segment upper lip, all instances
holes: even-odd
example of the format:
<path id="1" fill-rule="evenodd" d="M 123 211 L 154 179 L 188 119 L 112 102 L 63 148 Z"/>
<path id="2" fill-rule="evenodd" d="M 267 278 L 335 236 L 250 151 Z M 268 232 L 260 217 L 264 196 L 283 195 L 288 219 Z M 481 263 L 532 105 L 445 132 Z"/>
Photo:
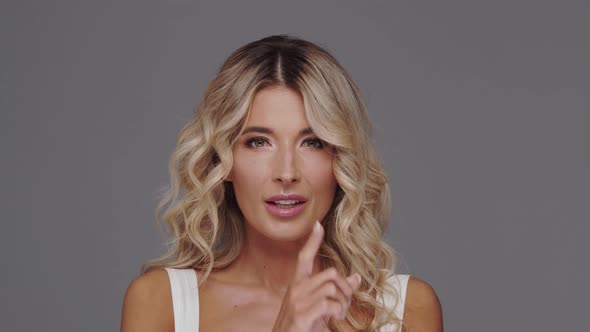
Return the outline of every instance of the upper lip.
<path id="1" fill-rule="evenodd" d="M 295 194 L 278 194 L 280 195 L 275 195 L 270 197 L 265 200 L 267 202 L 273 202 L 281 200 L 294 200 L 302 202 L 306 201 L 305 197 Z"/>

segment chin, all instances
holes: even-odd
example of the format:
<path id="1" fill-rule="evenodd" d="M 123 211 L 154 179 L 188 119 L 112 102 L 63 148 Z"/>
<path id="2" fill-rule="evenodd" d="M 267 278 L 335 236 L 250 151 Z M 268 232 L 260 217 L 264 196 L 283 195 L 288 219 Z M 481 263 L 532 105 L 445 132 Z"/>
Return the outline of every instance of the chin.
<path id="1" fill-rule="evenodd" d="M 296 241 L 306 238 L 313 224 L 312 222 L 305 222 L 311 218 L 296 218 L 292 220 L 278 220 L 271 216 L 263 225 L 257 225 L 258 227 L 254 226 L 260 234 L 274 241 L 283 241 L 287 242 Z"/>

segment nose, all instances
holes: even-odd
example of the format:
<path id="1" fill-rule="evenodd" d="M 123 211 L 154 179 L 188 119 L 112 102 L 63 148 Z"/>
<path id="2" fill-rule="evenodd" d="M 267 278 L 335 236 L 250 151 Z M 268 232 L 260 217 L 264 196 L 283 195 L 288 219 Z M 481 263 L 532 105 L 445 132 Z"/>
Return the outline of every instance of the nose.
<path id="1" fill-rule="evenodd" d="M 279 150 L 275 159 L 275 164 L 273 177 L 275 181 L 279 181 L 288 184 L 300 181 L 300 173 L 298 165 L 298 161 L 295 152 L 288 148 L 284 148 Z"/>

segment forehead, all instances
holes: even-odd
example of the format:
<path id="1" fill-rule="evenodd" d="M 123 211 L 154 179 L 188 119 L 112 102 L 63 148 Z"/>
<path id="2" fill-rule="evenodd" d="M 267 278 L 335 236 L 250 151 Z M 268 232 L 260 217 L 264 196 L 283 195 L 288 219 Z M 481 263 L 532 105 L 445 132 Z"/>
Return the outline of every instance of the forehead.
<path id="1" fill-rule="evenodd" d="M 286 87 L 278 86 L 263 89 L 256 93 L 252 102 L 248 119 L 247 125 L 252 126 L 256 125 L 265 127 L 286 129 L 291 128 L 298 129 L 308 127 L 309 125 L 305 115 L 305 109 L 302 95 L 297 91 Z"/>

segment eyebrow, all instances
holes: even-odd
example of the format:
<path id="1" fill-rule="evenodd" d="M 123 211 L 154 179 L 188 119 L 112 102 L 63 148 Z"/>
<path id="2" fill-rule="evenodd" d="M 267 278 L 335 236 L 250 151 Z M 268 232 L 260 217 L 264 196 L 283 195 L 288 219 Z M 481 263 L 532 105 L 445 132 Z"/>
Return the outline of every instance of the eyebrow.
<path id="1" fill-rule="evenodd" d="M 252 132 L 255 132 L 269 134 L 274 134 L 274 131 L 271 129 L 266 127 L 252 126 L 247 128 L 243 131 L 242 135 Z M 299 134 L 299 136 L 301 136 L 314 133 L 311 127 L 307 127 L 307 128 L 301 130 Z"/>

